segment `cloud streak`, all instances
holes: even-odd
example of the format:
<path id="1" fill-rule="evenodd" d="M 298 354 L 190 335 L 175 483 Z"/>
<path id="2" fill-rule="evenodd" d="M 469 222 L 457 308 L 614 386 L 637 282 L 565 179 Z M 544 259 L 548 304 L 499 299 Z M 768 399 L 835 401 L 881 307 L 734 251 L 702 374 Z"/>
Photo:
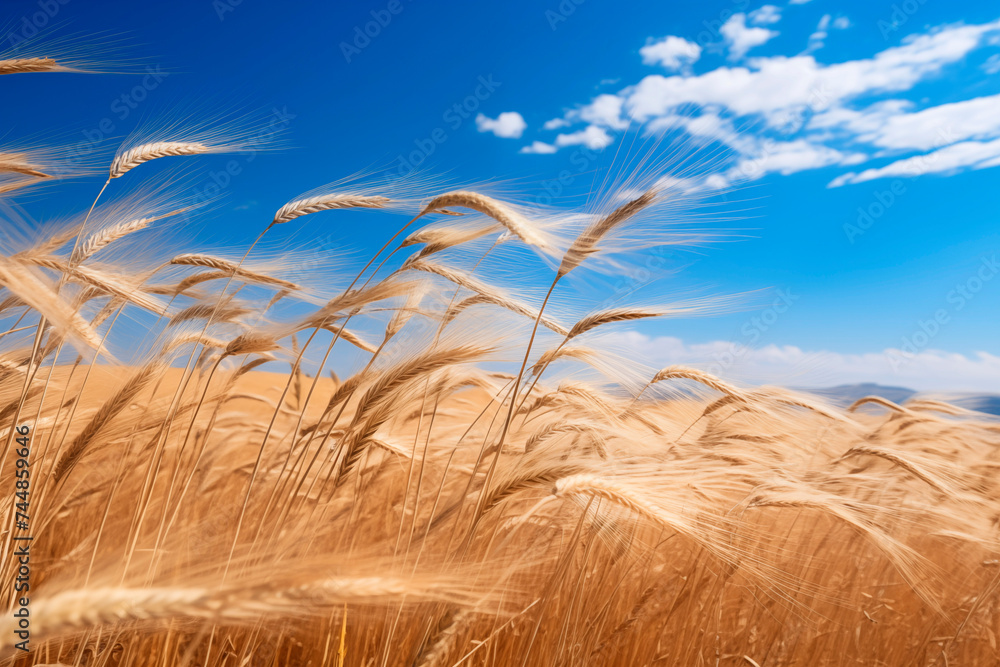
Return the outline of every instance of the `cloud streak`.
<path id="1" fill-rule="evenodd" d="M 872 163 L 869 169 L 845 171 L 828 183 L 833 188 L 878 178 L 952 173 L 995 166 L 1000 135 L 1000 94 L 923 107 L 903 96 L 919 84 L 940 76 L 948 68 L 960 67 L 970 53 L 1000 39 L 1000 20 L 978 25 L 955 24 L 933 28 L 865 58 L 831 63 L 819 62 L 811 52 L 821 48 L 830 30 L 850 28 L 847 17 L 823 16 L 801 54 L 746 58 L 748 52 L 775 38 L 783 10 L 772 4 L 747 13 L 734 14 L 720 29 L 730 64 L 694 73 L 691 66 L 704 64 L 701 46 L 674 35 L 651 40 L 639 51 L 644 63 L 669 71 L 648 75 L 613 94 L 602 94 L 547 122 L 542 131 L 560 131 L 553 139 L 539 139 L 520 150 L 526 153 L 551 153 L 575 144 L 600 149 L 629 127 L 641 126 L 648 132 L 679 130 L 702 139 L 727 145 L 732 151 L 732 165 L 714 178 L 726 183 L 757 179 L 769 173 L 790 174 L 806 170 Z M 992 59 L 984 66 L 968 68 L 977 74 L 993 68 Z"/>
<path id="2" fill-rule="evenodd" d="M 659 366 L 682 364 L 698 367 L 725 378 L 753 385 L 766 384 L 818 388 L 866 382 L 906 387 L 920 391 L 970 391 L 1000 393 L 1000 357 L 984 352 L 967 355 L 928 348 L 914 353 L 895 349 L 859 354 L 846 354 L 827 351 L 808 351 L 795 346 L 768 345 L 757 348 L 729 341 L 690 344 L 674 337 L 651 337 L 635 331 L 609 335 L 608 342 L 612 341 L 645 363 Z"/>

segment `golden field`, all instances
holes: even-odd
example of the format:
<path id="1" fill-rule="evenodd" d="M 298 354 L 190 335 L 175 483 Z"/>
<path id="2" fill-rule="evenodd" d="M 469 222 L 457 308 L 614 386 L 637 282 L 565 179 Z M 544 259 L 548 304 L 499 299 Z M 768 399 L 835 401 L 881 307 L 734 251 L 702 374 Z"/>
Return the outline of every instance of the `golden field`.
<path id="1" fill-rule="evenodd" d="M 562 302 L 563 289 L 610 252 L 697 241 L 660 224 L 685 200 L 653 174 L 616 180 L 584 211 L 539 210 L 478 191 L 336 186 L 295 198 L 262 223 L 259 241 L 316 213 L 331 217 L 395 211 L 408 220 L 363 269 L 338 273 L 336 289 L 314 289 L 329 277 L 319 268 L 296 274 L 297 254 L 263 262 L 252 245 L 227 255 L 193 250 L 162 255 L 130 245 L 189 208 L 160 192 L 115 198 L 119 180 L 140 179 L 146 162 L 246 149 L 246 142 L 173 128 L 174 135 L 134 139 L 113 156 L 101 194 L 76 217 L 37 231 L 7 219 L 0 249 L 0 495 L 3 499 L 1 659 L 11 665 L 758 665 L 993 665 L 998 663 L 1000 552 L 999 424 L 983 415 L 922 398 L 899 405 L 872 396 L 845 409 L 781 388 L 740 386 L 686 365 L 650 370 L 618 353 L 601 334 L 643 319 L 695 315 L 722 303 L 708 298 L 647 305 Z M 54 179 L 57 153 L 0 151 L 0 197 L 11 197 Z M 547 279 L 536 286 L 516 277 L 525 257 L 545 260 Z M 46 71 L 55 63 L 0 61 L 0 73 Z M 23 637 L 20 608 L 28 608 L 30 652 L 16 648 Z M 17 554 L 30 534 L 30 566 Z"/>

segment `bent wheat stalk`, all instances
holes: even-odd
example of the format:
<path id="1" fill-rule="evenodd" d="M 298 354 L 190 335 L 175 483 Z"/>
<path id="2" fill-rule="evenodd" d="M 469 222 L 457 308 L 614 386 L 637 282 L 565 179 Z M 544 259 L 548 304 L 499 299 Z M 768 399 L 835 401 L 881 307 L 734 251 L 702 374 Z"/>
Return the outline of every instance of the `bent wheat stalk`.
<path id="1" fill-rule="evenodd" d="M 370 196 L 346 194 L 329 194 L 291 201 L 280 208 L 275 214 L 271 226 L 282 224 L 303 216 L 322 211 L 338 209 L 357 208 L 371 208 L 378 209 L 385 208 L 391 202 L 390 198 L 379 196 Z"/>
<path id="2" fill-rule="evenodd" d="M 289 290 L 301 290 L 302 288 L 294 283 L 246 269 L 241 264 L 210 255 L 190 253 L 174 256 L 168 263 L 172 265 L 197 266 L 215 269 L 227 272 L 228 277 L 237 277 L 252 282 L 280 287 Z M 204 274 L 198 274 L 199 280 L 195 282 L 185 283 L 184 289 L 202 281 L 213 279 L 220 276 Z"/>
<path id="3" fill-rule="evenodd" d="M 110 399 L 106 401 L 72 442 L 53 467 L 53 482 L 57 483 L 67 475 L 83 454 L 87 447 L 113 419 L 122 410 L 149 384 L 163 367 L 161 362 L 155 361 L 148 364 L 135 373 L 121 389 Z"/>
<path id="4" fill-rule="evenodd" d="M 502 202 L 481 194 L 469 191 L 454 191 L 433 198 L 424 208 L 418 217 L 434 211 L 440 211 L 449 207 L 462 207 L 471 209 L 488 216 L 496 220 L 515 236 L 527 244 L 544 250 L 550 247 L 549 243 L 528 218 Z"/>

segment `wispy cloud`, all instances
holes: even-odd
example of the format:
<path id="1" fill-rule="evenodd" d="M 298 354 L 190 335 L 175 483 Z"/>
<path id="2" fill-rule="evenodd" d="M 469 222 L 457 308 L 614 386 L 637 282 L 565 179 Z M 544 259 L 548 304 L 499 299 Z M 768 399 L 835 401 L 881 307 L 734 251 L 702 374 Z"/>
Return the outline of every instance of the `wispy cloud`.
<path id="1" fill-rule="evenodd" d="M 810 53 L 823 48 L 831 28 L 840 30 L 847 29 L 850 25 L 850 21 L 845 17 L 839 17 L 834 20 L 830 14 L 825 14 L 819 22 L 816 29 L 809 37 L 806 53 Z"/>
<path id="2" fill-rule="evenodd" d="M 969 141 L 957 143 L 926 154 L 898 160 L 883 167 L 865 170 L 859 173 L 849 172 L 840 176 L 832 182 L 831 186 L 836 187 L 841 185 L 859 183 L 885 177 L 907 177 L 928 174 L 954 173 L 960 170 L 977 169 L 1000 166 L 1000 138 L 989 142 Z"/>
<path id="3" fill-rule="evenodd" d="M 746 22 L 746 14 L 738 13 L 733 16 L 721 27 L 720 31 L 726 41 L 729 51 L 729 59 L 734 60 L 740 60 L 750 49 L 760 46 L 776 36 L 780 33 L 761 27 L 747 27 Z"/>
<path id="4" fill-rule="evenodd" d="M 527 154 L 549 154 L 554 153 L 558 150 L 556 146 L 539 141 L 536 140 L 530 145 L 522 147 L 519 152 Z"/>
<path id="5" fill-rule="evenodd" d="M 963 391 L 1000 392 L 1000 357 L 984 352 L 967 355 L 931 349 L 910 353 L 894 349 L 858 354 L 845 354 L 826 351 L 808 351 L 795 346 L 768 345 L 756 348 L 729 341 L 690 344 L 673 337 L 652 337 L 633 331 L 609 336 L 620 348 L 628 350 L 646 363 L 656 366 L 675 364 L 692 365 L 728 378 L 754 385 L 765 384 L 821 388 L 842 384 L 873 382 L 885 385 L 903 386 L 920 391 Z"/>
<path id="6" fill-rule="evenodd" d="M 526 153 L 550 153 L 569 145 L 603 148 L 634 121 L 650 132 L 674 129 L 732 148 L 733 160 L 728 172 L 715 176 L 724 182 L 758 178 L 769 173 L 789 174 L 810 169 L 851 166 L 875 162 L 871 169 L 847 171 L 829 182 L 833 187 L 889 176 L 951 173 L 994 166 L 1000 129 L 999 96 L 985 96 L 936 106 L 903 97 L 917 85 L 941 75 L 948 67 L 958 67 L 970 53 L 1000 39 L 1000 20 L 978 25 L 951 24 L 909 36 L 902 43 L 860 59 L 829 63 L 820 62 L 811 52 L 820 48 L 831 30 L 850 27 L 847 17 L 822 16 L 803 54 L 745 58 L 748 51 L 769 41 L 779 33 L 770 29 L 782 20 L 781 7 L 766 5 L 747 14 L 733 14 L 721 28 L 729 58 L 743 64 L 721 66 L 695 73 L 691 66 L 703 64 L 701 47 L 679 36 L 652 39 L 639 51 L 644 63 L 669 70 L 666 74 L 650 74 L 613 94 L 602 94 L 545 123 L 543 131 L 564 130 L 547 141 L 542 138 L 521 150 Z M 995 56 L 973 71 L 989 71 L 998 62 Z M 566 132 L 578 124 L 584 128 Z"/>
<path id="7" fill-rule="evenodd" d="M 776 23 L 781 19 L 781 8 L 777 6 L 768 4 L 750 12 L 749 15 L 749 22 L 754 25 L 768 25 Z"/>

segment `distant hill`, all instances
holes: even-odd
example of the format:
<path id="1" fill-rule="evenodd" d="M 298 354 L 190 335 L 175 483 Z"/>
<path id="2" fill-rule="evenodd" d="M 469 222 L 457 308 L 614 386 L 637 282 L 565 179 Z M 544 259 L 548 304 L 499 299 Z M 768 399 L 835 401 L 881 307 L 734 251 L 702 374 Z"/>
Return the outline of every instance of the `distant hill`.
<path id="1" fill-rule="evenodd" d="M 928 393 L 921 396 L 931 397 L 949 402 L 964 408 L 988 414 L 1000 416 L 1000 395 L 961 393 L 938 393 L 930 394 Z"/>
<path id="2" fill-rule="evenodd" d="M 920 392 L 904 387 L 885 386 L 874 383 L 860 383 L 826 388 L 798 388 L 797 390 L 821 396 L 838 405 L 847 406 L 860 398 L 871 395 L 876 395 L 896 403 L 902 403 L 918 394 L 923 397 L 947 401 L 964 408 L 992 415 L 1000 416 L 1000 395 L 962 392 Z"/>

